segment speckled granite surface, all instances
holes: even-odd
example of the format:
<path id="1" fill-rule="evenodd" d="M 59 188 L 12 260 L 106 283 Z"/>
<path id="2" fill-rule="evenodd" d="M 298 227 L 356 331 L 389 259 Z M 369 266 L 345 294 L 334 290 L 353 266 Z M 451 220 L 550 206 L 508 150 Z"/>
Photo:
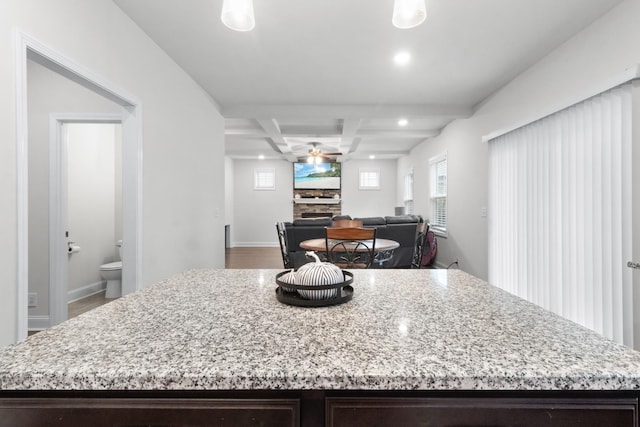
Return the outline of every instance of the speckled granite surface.
<path id="1" fill-rule="evenodd" d="M 457 270 L 383 270 L 355 271 L 353 300 L 343 305 L 323 308 L 302 308 L 283 305 L 275 299 L 275 276 L 280 270 L 191 270 L 69 321 L 0 352 L 0 389 L 92 389 L 96 390 L 243 389 L 514 390 L 624 390 L 640 388 L 640 355 Z"/>

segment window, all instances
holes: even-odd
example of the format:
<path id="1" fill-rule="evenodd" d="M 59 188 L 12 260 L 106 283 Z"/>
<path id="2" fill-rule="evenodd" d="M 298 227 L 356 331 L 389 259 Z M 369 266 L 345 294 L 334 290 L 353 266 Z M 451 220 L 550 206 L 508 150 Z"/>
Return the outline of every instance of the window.
<path id="1" fill-rule="evenodd" d="M 379 169 L 375 169 L 367 168 L 369 169 L 361 168 L 359 171 L 359 190 L 380 190 L 380 173 Z"/>
<path id="2" fill-rule="evenodd" d="M 413 202 L 414 196 L 413 191 L 414 187 L 413 180 L 413 169 L 410 169 L 407 173 L 404 178 L 404 206 L 406 214 L 413 214 Z"/>
<path id="3" fill-rule="evenodd" d="M 275 170 L 272 168 L 263 168 L 259 169 L 254 169 L 254 190 L 275 190 Z"/>
<path id="4" fill-rule="evenodd" d="M 447 228 L 447 153 L 435 157 L 430 160 L 431 178 L 431 216 L 430 221 L 431 227 L 436 234 L 446 236 Z"/>

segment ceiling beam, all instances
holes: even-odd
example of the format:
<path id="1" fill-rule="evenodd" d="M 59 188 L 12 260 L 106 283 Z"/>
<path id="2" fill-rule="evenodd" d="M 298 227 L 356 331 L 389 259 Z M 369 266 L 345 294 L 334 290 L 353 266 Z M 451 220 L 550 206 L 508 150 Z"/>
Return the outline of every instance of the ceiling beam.
<path id="1" fill-rule="evenodd" d="M 309 126 L 301 125 L 297 125 L 295 126 L 287 126 L 283 131 L 284 137 L 325 137 L 338 136 L 340 135 L 339 131 L 334 127 Z"/>
<path id="2" fill-rule="evenodd" d="M 351 144 L 349 148 L 348 154 L 350 154 L 354 153 L 357 149 L 357 148 L 361 141 L 361 140 L 362 139 L 357 137 L 353 139 Z"/>
<path id="3" fill-rule="evenodd" d="M 347 138 L 351 138 L 355 136 L 358 132 L 358 130 L 361 124 L 362 120 L 358 118 L 346 118 L 343 120 L 342 131 L 342 136 Z"/>
<path id="4" fill-rule="evenodd" d="M 358 118 L 344 118 L 342 125 L 342 134 L 341 143 L 339 147 L 339 151 L 350 152 L 355 138 L 362 122 L 362 120 Z"/>
<path id="5" fill-rule="evenodd" d="M 406 138 L 424 138 L 437 136 L 440 132 L 440 130 L 373 130 L 362 130 L 358 132 L 358 136 L 378 137 L 377 136 L 383 137 Z"/>
<path id="6" fill-rule="evenodd" d="M 237 128 L 225 127 L 225 135 L 234 136 L 242 136 L 263 137 L 268 137 L 267 133 L 259 129 Z"/>
<path id="7" fill-rule="evenodd" d="M 273 118 L 334 118 L 374 118 L 405 117 L 409 118 L 418 117 L 469 118 L 472 114 L 472 107 L 446 104 L 412 104 L 408 105 L 230 105 L 222 109 L 222 115 L 226 118 L 257 118 L 261 120 L 274 120 Z"/>
<path id="8" fill-rule="evenodd" d="M 268 144 L 277 152 L 285 154 L 291 152 L 291 148 L 282 136 L 280 128 L 276 119 L 270 118 L 272 119 L 257 119 L 258 124 L 261 126 L 268 136 L 266 139 Z"/>

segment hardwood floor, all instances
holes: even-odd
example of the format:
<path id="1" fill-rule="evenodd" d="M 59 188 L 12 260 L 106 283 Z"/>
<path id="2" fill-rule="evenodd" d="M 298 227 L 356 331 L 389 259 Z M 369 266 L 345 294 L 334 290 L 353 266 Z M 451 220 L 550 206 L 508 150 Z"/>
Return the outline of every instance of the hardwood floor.
<path id="1" fill-rule="evenodd" d="M 279 269 L 283 268 L 283 262 L 279 247 L 240 247 L 236 248 L 229 248 L 225 250 L 225 268 L 230 269 L 236 269 L 240 268 L 247 269 Z"/>
<path id="2" fill-rule="evenodd" d="M 105 298 L 105 292 L 103 291 L 98 293 L 76 301 L 72 302 L 68 304 L 68 318 L 75 317 L 85 312 L 114 300 Z"/>
<path id="3" fill-rule="evenodd" d="M 232 269 L 279 269 L 283 268 L 282 258 L 278 247 L 240 247 L 238 248 L 229 248 L 225 250 L 225 268 Z M 101 292 L 83 299 L 73 302 L 68 305 L 68 317 L 71 318 L 114 300 L 105 298 L 105 292 Z"/>

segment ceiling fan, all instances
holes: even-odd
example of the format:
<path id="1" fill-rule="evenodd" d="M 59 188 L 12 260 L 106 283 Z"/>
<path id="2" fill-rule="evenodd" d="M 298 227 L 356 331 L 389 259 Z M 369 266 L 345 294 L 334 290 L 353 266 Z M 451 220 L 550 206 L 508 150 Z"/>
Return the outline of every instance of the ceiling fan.
<path id="1" fill-rule="evenodd" d="M 328 157 L 339 156 L 343 155 L 341 152 L 323 152 L 319 147 L 320 143 L 316 142 L 312 142 L 308 144 L 312 146 L 308 151 L 307 163 L 317 163 L 322 162 L 322 158 L 332 161 Z"/>

